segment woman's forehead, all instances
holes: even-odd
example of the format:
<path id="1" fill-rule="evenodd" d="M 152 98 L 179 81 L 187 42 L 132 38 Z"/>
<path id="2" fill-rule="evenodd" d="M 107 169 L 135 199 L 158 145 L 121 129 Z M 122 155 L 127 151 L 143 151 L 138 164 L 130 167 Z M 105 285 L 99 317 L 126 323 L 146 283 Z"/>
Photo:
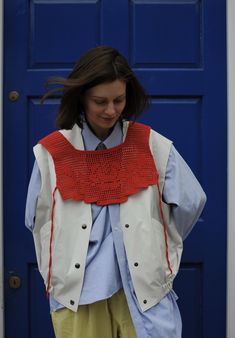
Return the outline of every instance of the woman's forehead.
<path id="1" fill-rule="evenodd" d="M 115 81 L 107 83 L 103 83 L 93 87 L 88 90 L 89 97 L 90 96 L 104 97 L 113 96 L 120 96 L 124 94 L 125 94 L 126 88 L 126 83 L 123 81 L 119 80 L 115 80 Z"/>

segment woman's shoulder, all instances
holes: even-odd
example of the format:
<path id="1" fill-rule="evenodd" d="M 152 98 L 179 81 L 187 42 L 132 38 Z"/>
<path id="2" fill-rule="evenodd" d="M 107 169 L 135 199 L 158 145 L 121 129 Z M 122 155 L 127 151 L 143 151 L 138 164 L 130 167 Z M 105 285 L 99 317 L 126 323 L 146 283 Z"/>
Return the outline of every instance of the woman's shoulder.
<path id="1" fill-rule="evenodd" d="M 167 137 L 163 135 L 155 130 L 151 128 L 151 135 L 150 137 L 152 138 L 152 142 L 156 143 L 160 143 L 160 142 L 164 144 L 165 145 L 172 145 L 173 141 Z"/>
<path id="2" fill-rule="evenodd" d="M 124 131 L 130 127 L 131 126 L 135 126 L 136 128 L 143 129 L 147 130 L 148 128 L 150 131 L 150 141 L 160 143 L 160 142 L 166 144 L 170 145 L 173 143 L 170 139 L 158 132 L 149 125 L 143 123 L 130 121 L 124 121 L 123 123 L 123 127 Z"/>

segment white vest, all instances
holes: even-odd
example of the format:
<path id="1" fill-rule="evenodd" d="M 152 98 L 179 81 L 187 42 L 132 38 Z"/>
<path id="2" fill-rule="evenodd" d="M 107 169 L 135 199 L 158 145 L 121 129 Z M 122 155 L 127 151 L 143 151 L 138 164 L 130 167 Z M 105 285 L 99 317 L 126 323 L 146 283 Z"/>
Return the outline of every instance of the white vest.
<path id="1" fill-rule="evenodd" d="M 182 239 L 178 233 L 170 213 L 170 207 L 163 202 L 163 209 L 167 227 L 168 254 L 172 272 L 169 270 L 166 257 L 166 245 L 164 235 L 164 229 L 161 219 L 159 205 L 159 196 L 157 186 L 153 185 L 130 197 L 125 203 L 120 204 L 120 221 L 123 233 L 124 244 L 133 285 L 140 308 L 144 311 L 155 305 L 171 290 L 173 280 L 178 272 L 182 251 Z M 54 229 L 52 247 L 52 262 L 50 294 L 60 303 L 73 311 L 77 312 L 84 276 L 86 259 L 92 222 L 91 205 L 86 203 L 69 200 L 63 201 L 57 189 L 55 196 L 56 202 L 54 212 Z M 56 186 L 56 176 L 52 157 L 42 145 L 38 144 L 34 148 L 34 152 L 41 174 L 42 185 L 37 204 L 35 223 L 33 233 L 39 270 L 46 285 L 48 272 L 51 220 L 52 194 Z M 151 129 L 149 141 L 150 146 L 159 175 L 159 182 L 161 193 L 163 188 L 165 179 L 165 173 L 172 142 Z M 76 124 L 72 129 L 60 131 L 75 148 L 84 150 L 84 146 L 80 128 Z M 124 122 L 123 127 L 124 141 L 128 128 L 128 122 Z M 129 227 L 124 226 L 129 223 Z"/>

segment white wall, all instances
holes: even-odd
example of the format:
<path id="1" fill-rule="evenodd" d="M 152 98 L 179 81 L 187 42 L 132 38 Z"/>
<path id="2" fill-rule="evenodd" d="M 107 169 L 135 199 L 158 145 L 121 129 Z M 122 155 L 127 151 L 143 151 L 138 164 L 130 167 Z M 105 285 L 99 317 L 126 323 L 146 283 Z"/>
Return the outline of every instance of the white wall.
<path id="1" fill-rule="evenodd" d="M 3 249 L 2 232 L 3 234 L 2 227 L 3 222 L 2 211 L 2 159 L 2 131 L 2 110 L 3 112 L 2 105 L 2 94 L 3 72 L 3 67 L 2 69 L 3 61 L 3 52 L 2 54 L 3 48 L 3 0 L 0 0 L 0 75 L 1 73 L 0 82 L 0 338 L 4 338 L 3 313 L 3 260 Z"/>
<path id="2" fill-rule="evenodd" d="M 235 253 L 235 247 L 234 243 L 235 235 L 235 163 L 235 41 L 234 37 L 235 31 L 235 0 L 227 0 L 227 28 L 228 60 L 228 267 L 227 306 L 227 338 L 235 338 L 235 322 L 234 318 L 235 310 L 235 265 L 234 261 Z"/>

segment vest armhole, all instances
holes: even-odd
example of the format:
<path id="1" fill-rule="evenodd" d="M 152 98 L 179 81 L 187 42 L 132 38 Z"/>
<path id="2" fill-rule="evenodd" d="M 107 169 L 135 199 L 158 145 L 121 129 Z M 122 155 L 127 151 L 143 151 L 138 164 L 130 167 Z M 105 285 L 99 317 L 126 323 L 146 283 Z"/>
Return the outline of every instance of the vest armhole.
<path id="1" fill-rule="evenodd" d="M 150 142 L 150 147 L 159 176 L 159 185 L 161 193 L 162 193 L 164 185 L 166 172 L 167 165 L 170 153 L 171 147 L 173 143 L 173 142 L 160 134 L 152 129 L 151 128 L 149 144 Z"/>
<path id="2" fill-rule="evenodd" d="M 41 195 L 42 191 L 45 187 L 48 188 L 48 182 L 46 182 L 49 176 L 50 178 L 51 176 L 51 192 L 52 194 L 54 188 L 56 185 L 56 179 L 54 167 L 54 162 L 50 154 L 41 144 L 37 144 L 33 149 L 36 161 L 38 165 L 41 176 L 41 188 L 40 193 Z"/>

